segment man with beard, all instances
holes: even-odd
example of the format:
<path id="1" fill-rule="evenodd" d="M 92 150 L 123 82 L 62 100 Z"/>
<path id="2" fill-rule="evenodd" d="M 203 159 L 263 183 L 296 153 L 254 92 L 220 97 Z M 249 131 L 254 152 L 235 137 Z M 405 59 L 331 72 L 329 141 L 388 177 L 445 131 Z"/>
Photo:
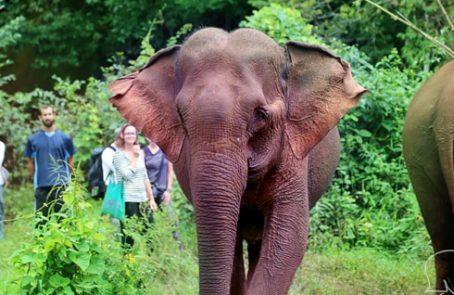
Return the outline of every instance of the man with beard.
<path id="1" fill-rule="evenodd" d="M 69 180 L 70 174 L 70 170 L 73 164 L 73 157 L 75 150 L 71 137 L 55 127 L 55 112 L 51 106 L 41 106 L 39 118 L 44 127 L 29 137 L 26 145 L 24 155 L 29 158 L 28 163 L 28 170 L 33 177 L 35 193 L 35 213 L 41 212 L 43 216 L 47 217 L 52 212 L 59 212 L 63 203 L 61 198 L 61 194 Z M 45 221 L 40 221 L 37 226 L 42 225 Z"/>

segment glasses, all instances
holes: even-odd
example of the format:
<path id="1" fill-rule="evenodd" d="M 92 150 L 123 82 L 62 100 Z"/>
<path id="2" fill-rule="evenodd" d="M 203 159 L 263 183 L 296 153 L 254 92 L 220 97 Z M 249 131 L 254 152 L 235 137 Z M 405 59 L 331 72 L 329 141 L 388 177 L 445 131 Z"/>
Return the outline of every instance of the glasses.
<path id="1" fill-rule="evenodd" d="M 124 133 L 124 135 L 136 135 L 136 133 L 134 132 L 128 132 Z"/>

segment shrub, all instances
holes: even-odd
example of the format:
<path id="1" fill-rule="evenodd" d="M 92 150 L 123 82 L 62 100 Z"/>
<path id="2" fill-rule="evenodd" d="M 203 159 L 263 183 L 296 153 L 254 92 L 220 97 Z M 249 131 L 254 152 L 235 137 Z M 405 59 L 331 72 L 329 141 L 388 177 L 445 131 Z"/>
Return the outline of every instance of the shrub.
<path id="1" fill-rule="evenodd" d="M 157 214 L 155 222 L 150 230 L 143 231 L 142 224 L 135 219 L 127 220 L 125 229 L 135 240 L 134 246 L 129 249 L 123 248 L 119 240 L 118 228 L 99 215 L 99 204 L 93 201 L 89 202 L 83 198 L 87 194 L 81 184 L 82 179 L 80 171 L 76 171 L 75 176 L 62 196 L 65 203 L 61 212 L 51 215 L 43 227 L 35 229 L 29 242 L 24 243 L 11 258 L 19 274 L 14 282 L 18 285 L 20 294 L 158 294 L 159 290 L 156 285 L 164 286 L 172 294 L 183 294 L 185 290 L 197 287 L 197 265 L 194 253 L 185 244 L 185 252 L 179 251 L 177 242 L 172 237 L 174 220 L 169 214 Z"/>

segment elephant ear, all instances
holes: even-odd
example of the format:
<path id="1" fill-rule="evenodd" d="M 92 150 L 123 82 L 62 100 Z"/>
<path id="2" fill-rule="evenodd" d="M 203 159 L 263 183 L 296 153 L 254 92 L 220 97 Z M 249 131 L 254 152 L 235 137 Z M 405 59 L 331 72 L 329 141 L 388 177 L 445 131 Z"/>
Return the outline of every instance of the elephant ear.
<path id="1" fill-rule="evenodd" d="M 290 42 L 286 45 L 289 63 L 289 68 L 287 84 L 288 114 L 286 132 L 294 155 L 300 159 L 304 158 L 317 143 L 322 140 L 325 136 L 352 107 L 356 105 L 362 95 L 367 91 L 353 80 L 349 64 L 322 47 L 294 42 Z"/>
<path id="2" fill-rule="evenodd" d="M 176 92 L 176 81 L 175 66 L 178 53 L 180 46 L 175 46 L 157 52 L 142 69 L 129 75 L 120 78 L 112 83 L 108 89 L 114 94 L 109 100 L 127 120 L 162 148 L 171 162 L 174 162 L 178 160 L 185 137 L 184 132 L 177 110 L 175 102 Z"/>

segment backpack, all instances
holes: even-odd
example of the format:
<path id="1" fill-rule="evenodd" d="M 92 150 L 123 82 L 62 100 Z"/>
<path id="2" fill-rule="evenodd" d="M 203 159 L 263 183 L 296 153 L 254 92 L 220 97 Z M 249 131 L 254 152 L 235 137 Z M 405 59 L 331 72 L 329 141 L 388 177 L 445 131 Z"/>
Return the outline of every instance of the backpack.
<path id="1" fill-rule="evenodd" d="M 96 199 L 101 199 L 104 197 L 106 190 L 106 186 L 103 178 L 102 159 L 102 153 L 105 149 L 101 147 L 96 147 L 98 148 L 93 149 L 91 155 L 90 162 L 90 166 L 88 174 L 88 190 L 91 196 Z M 113 146 L 109 146 L 105 148 L 110 148 L 116 151 L 116 150 Z"/>

